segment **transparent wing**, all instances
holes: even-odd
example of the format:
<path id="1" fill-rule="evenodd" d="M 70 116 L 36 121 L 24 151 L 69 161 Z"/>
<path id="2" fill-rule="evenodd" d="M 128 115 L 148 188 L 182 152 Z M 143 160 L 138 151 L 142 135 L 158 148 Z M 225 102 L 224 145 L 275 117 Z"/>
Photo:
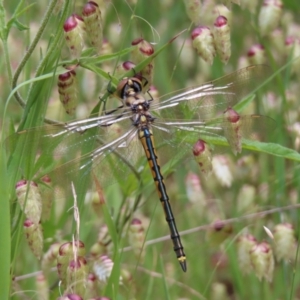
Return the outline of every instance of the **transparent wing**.
<path id="1" fill-rule="evenodd" d="M 116 115 L 102 118 L 94 118 L 97 120 L 87 120 L 52 126 L 44 126 L 23 131 L 15 134 L 7 139 L 6 146 L 14 156 L 20 154 L 14 151 L 16 145 L 21 145 L 24 150 L 23 155 L 27 156 L 32 152 L 36 152 L 36 167 L 34 172 L 35 180 L 41 178 L 46 174 L 49 175 L 54 185 L 65 189 L 68 196 L 71 196 L 71 181 L 75 184 L 80 182 L 84 179 L 90 178 L 92 173 L 98 177 L 99 181 L 105 185 L 109 184 L 117 180 L 124 180 L 124 175 L 137 169 L 143 153 L 143 150 L 137 138 L 136 129 L 128 117 L 118 114 L 117 117 L 118 123 L 114 122 Z M 27 166 L 17 166 L 23 170 Z"/>
<path id="2" fill-rule="evenodd" d="M 236 133 L 230 129 L 234 128 L 240 131 L 240 135 L 242 139 L 248 139 L 262 141 L 266 141 L 276 126 L 276 122 L 272 118 L 265 116 L 254 114 L 250 115 L 240 115 L 240 117 L 238 125 L 233 124 L 224 117 L 213 118 L 206 120 L 192 120 L 188 121 L 182 120 L 164 120 L 163 122 L 157 121 L 153 126 L 160 130 L 168 133 L 173 140 L 184 140 L 189 141 L 192 143 L 195 138 L 202 138 L 209 137 L 224 138 L 228 140 L 232 140 Z"/>
<path id="3" fill-rule="evenodd" d="M 197 113 L 198 117 L 206 119 L 209 118 L 214 117 L 224 112 L 228 107 L 232 107 L 243 99 L 252 92 L 259 87 L 262 82 L 272 73 L 269 67 L 264 65 L 254 65 L 236 71 L 230 74 L 213 81 L 204 84 L 197 87 L 187 89 L 175 94 L 169 94 L 160 99 L 159 103 L 155 104 L 152 108 L 153 111 L 157 111 L 160 115 L 166 118 L 170 118 L 174 116 L 175 112 L 180 118 L 180 111 L 177 107 L 179 104 L 188 103 L 193 109 Z"/>
<path id="4" fill-rule="evenodd" d="M 154 126 L 170 135 L 168 143 L 181 151 L 185 148 L 190 150 L 192 146 L 199 138 L 225 145 L 229 144 L 233 153 L 239 153 L 242 149 L 242 144 L 245 139 L 253 139 L 263 141 L 271 134 L 276 126 L 276 122 L 268 117 L 257 115 L 238 115 L 239 121 L 240 122 L 233 124 L 225 113 L 231 108 L 256 89 L 269 76 L 271 71 L 269 67 L 264 65 L 256 65 L 241 69 L 228 75 L 211 82 L 209 82 L 198 87 L 188 89 L 174 95 L 167 95 L 167 98 L 156 104 L 152 108 L 153 114 L 157 116 Z"/>

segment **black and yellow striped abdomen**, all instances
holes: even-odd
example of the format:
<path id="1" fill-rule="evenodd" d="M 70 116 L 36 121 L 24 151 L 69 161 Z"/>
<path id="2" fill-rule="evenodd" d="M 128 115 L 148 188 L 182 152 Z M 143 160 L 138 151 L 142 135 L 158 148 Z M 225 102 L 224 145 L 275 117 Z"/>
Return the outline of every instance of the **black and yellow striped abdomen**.
<path id="1" fill-rule="evenodd" d="M 156 153 L 153 136 L 151 130 L 147 127 L 139 129 L 139 138 L 143 146 L 150 168 L 156 187 L 161 203 L 163 207 L 167 223 L 168 223 L 171 237 L 176 255 L 179 262 L 183 270 L 186 271 L 186 258 L 177 228 L 169 200 L 163 180 L 163 177 L 160 171 L 160 167 L 158 163 L 158 159 Z"/>

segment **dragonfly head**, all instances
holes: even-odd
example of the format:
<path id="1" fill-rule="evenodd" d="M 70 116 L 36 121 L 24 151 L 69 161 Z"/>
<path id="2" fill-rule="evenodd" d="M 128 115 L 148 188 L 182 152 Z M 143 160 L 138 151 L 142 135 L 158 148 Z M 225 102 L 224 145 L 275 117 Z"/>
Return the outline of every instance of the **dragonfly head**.
<path id="1" fill-rule="evenodd" d="M 128 98 L 129 97 L 134 97 L 138 94 L 142 92 L 142 85 L 141 81 L 137 78 L 136 77 L 133 77 L 129 78 L 125 78 L 119 82 L 117 89 L 117 94 L 124 100 Z"/>

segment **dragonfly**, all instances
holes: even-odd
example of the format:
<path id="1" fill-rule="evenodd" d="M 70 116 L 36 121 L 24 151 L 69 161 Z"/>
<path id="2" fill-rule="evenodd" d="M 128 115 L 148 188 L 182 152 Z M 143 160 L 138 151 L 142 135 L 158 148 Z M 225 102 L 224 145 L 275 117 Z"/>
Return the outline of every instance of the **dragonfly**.
<path id="1" fill-rule="evenodd" d="M 213 81 L 167 95 L 155 102 L 151 96 L 143 92 L 142 80 L 136 76 L 122 79 L 116 88 L 116 95 L 121 104 L 113 110 L 104 112 L 99 116 L 93 116 L 87 119 L 52 125 L 47 125 L 40 127 L 21 131 L 15 134 L 12 144 L 18 139 L 23 148 L 35 149 L 38 153 L 37 164 L 40 169 L 44 168 L 44 173 L 50 172 L 53 181 L 64 189 L 68 189 L 64 182 L 80 183 L 93 174 L 102 181 L 110 184 L 115 177 L 124 182 L 127 172 L 139 170 L 142 158 L 147 160 L 164 213 L 177 259 L 183 271 L 187 270 L 186 256 L 177 227 L 158 158 L 157 144 L 171 148 L 170 155 L 192 155 L 193 145 L 200 139 L 211 138 L 217 138 L 231 147 L 234 153 L 241 151 L 241 143 L 246 139 L 252 139 L 263 138 L 262 133 L 267 133 L 273 127 L 273 120 L 267 116 L 257 115 L 241 115 L 237 113 L 239 125 L 233 128 L 232 120 L 225 114 L 230 110 L 250 93 L 270 75 L 269 67 L 262 65 L 254 65 L 239 70 Z M 65 162 L 49 171 L 54 166 L 46 159 L 44 166 L 41 159 L 43 155 L 64 158 Z M 42 174 L 36 168 L 35 172 Z"/>

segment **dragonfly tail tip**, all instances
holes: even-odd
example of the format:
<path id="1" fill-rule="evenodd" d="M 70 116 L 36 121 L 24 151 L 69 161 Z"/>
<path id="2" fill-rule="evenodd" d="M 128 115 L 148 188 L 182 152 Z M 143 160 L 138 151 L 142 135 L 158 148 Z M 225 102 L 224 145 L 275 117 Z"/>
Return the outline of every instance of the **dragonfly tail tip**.
<path id="1" fill-rule="evenodd" d="M 187 267 L 186 260 L 182 261 L 179 261 L 180 264 L 183 271 L 186 272 L 187 271 Z"/>

